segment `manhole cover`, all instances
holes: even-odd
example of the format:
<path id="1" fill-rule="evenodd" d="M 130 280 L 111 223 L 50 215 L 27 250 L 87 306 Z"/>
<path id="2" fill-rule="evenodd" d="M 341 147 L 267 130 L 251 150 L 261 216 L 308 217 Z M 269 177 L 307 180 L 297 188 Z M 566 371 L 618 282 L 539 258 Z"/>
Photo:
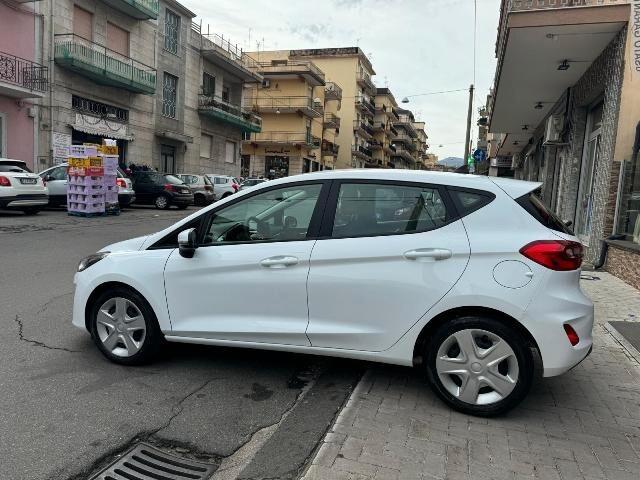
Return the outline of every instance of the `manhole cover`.
<path id="1" fill-rule="evenodd" d="M 141 443 L 125 454 L 115 462 L 90 480 L 200 480 L 207 479 L 215 471 L 216 466 L 168 454 L 147 444 Z"/>
<path id="2" fill-rule="evenodd" d="M 640 323 L 636 322 L 613 321 L 608 322 L 615 328 L 624 339 L 628 341 L 636 350 L 640 351 Z"/>

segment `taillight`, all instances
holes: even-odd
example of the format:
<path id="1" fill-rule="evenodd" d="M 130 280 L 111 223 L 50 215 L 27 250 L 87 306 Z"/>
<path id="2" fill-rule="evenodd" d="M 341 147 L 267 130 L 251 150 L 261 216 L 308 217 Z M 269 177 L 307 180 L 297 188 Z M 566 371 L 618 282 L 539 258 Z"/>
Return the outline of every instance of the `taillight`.
<path id="1" fill-rule="evenodd" d="M 172 192 L 176 190 L 175 189 L 174 185 L 170 184 L 165 184 L 164 186 L 164 190 L 168 192 Z"/>
<path id="2" fill-rule="evenodd" d="M 563 326 L 566 334 L 572 346 L 578 345 L 579 341 L 579 337 L 578 335 L 571 325 L 567 324 L 564 324 Z"/>
<path id="3" fill-rule="evenodd" d="M 4 176 L 0 176 L 0 187 L 10 187 L 11 185 L 11 183 L 8 178 Z"/>
<path id="4" fill-rule="evenodd" d="M 126 188 L 126 183 L 124 179 L 122 178 L 117 178 L 116 181 L 116 185 L 121 188 Z"/>
<path id="5" fill-rule="evenodd" d="M 569 271 L 578 269 L 581 265 L 583 256 L 583 246 L 578 242 L 562 240 L 541 240 L 529 243 L 520 249 L 520 253 L 531 260 L 547 268 L 557 271 Z"/>
<path id="6" fill-rule="evenodd" d="M 235 192 L 237 192 L 239 188 L 239 185 L 235 183 L 232 183 L 232 188 L 233 188 Z"/>

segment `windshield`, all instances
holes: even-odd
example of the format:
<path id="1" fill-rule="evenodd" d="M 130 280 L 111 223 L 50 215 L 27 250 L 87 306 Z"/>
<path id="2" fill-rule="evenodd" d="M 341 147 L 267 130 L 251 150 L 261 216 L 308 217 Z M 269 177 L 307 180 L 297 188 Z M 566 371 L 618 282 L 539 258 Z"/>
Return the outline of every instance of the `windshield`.
<path id="1" fill-rule="evenodd" d="M 5 172 L 14 172 L 18 173 L 23 172 L 32 173 L 30 169 L 29 169 L 24 162 L 18 161 L 5 161 L 0 162 L 0 171 Z"/>

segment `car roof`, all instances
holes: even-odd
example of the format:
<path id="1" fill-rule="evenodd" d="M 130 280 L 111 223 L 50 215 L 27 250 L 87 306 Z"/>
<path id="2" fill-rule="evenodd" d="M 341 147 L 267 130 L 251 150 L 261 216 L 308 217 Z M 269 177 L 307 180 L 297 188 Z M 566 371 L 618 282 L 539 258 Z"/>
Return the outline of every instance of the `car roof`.
<path id="1" fill-rule="evenodd" d="M 18 163 L 26 165 L 26 162 L 22 160 L 0 157 L 0 163 L 8 163 L 13 164 Z"/>

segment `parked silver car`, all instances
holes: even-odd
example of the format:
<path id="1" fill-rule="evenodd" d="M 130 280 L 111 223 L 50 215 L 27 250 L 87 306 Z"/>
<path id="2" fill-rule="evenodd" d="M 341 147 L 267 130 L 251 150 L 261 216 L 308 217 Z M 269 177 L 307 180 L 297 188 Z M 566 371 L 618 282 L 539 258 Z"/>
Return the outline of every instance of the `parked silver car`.
<path id="1" fill-rule="evenodd" d="M 59 206 L 66 205 L 67 197 L 67 163 L 60 164 L 49 168 L 39 173 L 40 176 L 47 185 L 49 193 L 49 206 Z M 116 181 L 118 186 L 118 201 L 121 208 L 129 206 L 135 199 L 135 195 L 131 179 L 124 173 L 119 168 Z"/>
<path id="2" fill-rule="evenodd" d="M 214 186 L 211 180 L 206 175 L 184 174 L 176 174 L 177 177 L 190 187 L 194 195 L 194 204 L 198 206 L 205 206 L 210 204 L 215 200 L 214 191 Z"/>
<path id="3" fill-rule="evenodd" d="M 207 177 L 211 180 L 214 185 L 214 192 L 216 201 L 222 198 L 226 198 L 226 197 L 235 193 L 239 190 L 240 184 L 239 180 L 232 176 L 225 175 L 207 174 Z"/>

